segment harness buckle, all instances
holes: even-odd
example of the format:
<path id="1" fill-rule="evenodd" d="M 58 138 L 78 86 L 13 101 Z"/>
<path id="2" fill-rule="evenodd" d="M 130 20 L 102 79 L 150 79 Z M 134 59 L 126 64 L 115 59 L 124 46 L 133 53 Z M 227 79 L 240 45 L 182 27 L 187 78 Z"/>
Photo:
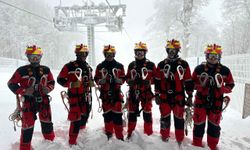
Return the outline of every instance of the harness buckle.
<path id="1" fill-rule="evenodd" d="M 108 92 L 108 96 L 112 96 L 112 91 L 109 90 Z"/>
<path id="2" fill-rule="evenodd" d="M 168 93 L 169 94 L 173 94 L 173 89 L 172 91 L 171 89 L 167 91 Z"/>
<path id="3" fill-rule="evenodd" d="M 138 99 L 140 94 L 140 90 L 135 90 L 135 95 L 137 100 Z"/>

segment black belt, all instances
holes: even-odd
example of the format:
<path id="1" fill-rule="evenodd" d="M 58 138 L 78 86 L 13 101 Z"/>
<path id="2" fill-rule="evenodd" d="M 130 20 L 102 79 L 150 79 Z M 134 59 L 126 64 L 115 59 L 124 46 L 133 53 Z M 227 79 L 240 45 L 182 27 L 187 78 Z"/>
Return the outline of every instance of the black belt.
<path id="1" fill-rule="evenodd" d="M 80 93 L 74 93 L 68 92 L 68 97 L 71 98 L 76 98 L 77 96 L 77 98 L 85 96 L 85 93 L 87 92 L 83 93 L 78 94 Z"/>
<path id="2" fill-rule="evenodd" d="M 194 107 L 199 108 L 207 108 L 205 109 L 210 110 L 214 113 L 220 113 L 222 110 L 223 96 L 222 96 L 219 98 L 214 98 L 214 99 L 211 103 L 208 99 L 208 96 L 204 96 L 199 92 L 197 92 L 196 95 L 198 98 L 202 100 L 202 104 L 195 104 Z M 221 101 L 221 103 L 222 101 L 221 106 L 215 106 L 216 101 Z"/>
<path id="3" fill-rule="evenodd" d="M 176 92 L 175 90 L 169 89 L 167 90 L 161 90 L 160 93 L 163 93 L 168 95 L 169 94 L 180 95 L 184 95 L 184 91 Z"/>
<path id="4" fill-rule="evenodd" d="M 35 111 L 39 112 L 40 111 L 36 110 L 35 105 L 33 102 L 32 105 L 29 106 L 29 108 L 23 108 L 21 109 L 23 113 L 24 112 L 37 112 Z M 42 109 L 50 106 L 49 105 L 49 104 L 42 103 L 38 103 L 39 106 L 42 105 Z"/>
<path id="5" fill-rule="evenodd" d="M 71 108 L 72 107 L 81 106 L 77 103 L 73 103 L 75 104 L 69 104 Z"/>

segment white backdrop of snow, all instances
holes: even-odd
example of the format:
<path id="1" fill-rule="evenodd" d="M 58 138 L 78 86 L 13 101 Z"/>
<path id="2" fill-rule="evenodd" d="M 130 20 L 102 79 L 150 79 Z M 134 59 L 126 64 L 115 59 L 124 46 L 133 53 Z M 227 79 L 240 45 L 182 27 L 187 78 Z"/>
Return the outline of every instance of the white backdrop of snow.
<path id="1" fill-rule="evenodd" d="M 175 141 L 173 126 L 171 128 L 171 137 L 169 142 L 165 143 L 161 141 L 159 130 L 160 126 L 159 122 L 160 116 L 159 110 L 157 105 L 153 104 L 153 128 L 154 132 L 152 136 L 147 136 L 143 134 L 143 122 L 142 117 L 138 118 L 138 121 L 136 129 L 130 142 L 123 142 L 112 138 L 112 140 L 108 142 L 103 130 L 103 120 L 102 113 L 97 113 L 98 105 L 95 95 L 93 93 L 93 118 L 88 120 L 87 128 L 81 131 L 78 138 L 78 146 L 69 147 L 68 142 L 68 135 L 69 121 L 67 121 L 67 113 L 62 103 L 59 92 L 65 89 L 56 83 L 55 90 L 50 94 L 53 98 L 51 103 L 54 127 L 56 137 L 54 142 L 44 140 L 41 134 L 39 121 L 36 121 L 34 134 L 32 141 L 32 145 L 35 150 L 56 150 L 54 149 L 66 150 L 70 149 L 75 150 L 81 149 L 88 150 L 141 150 L 165 150 L 167 149 L 172 150 L 179 149 Z M 1 138 L 0 143 L 0 149 L 6 150 L 8 149 L 15 150 L 19 148 L 20 129 L 19 127 L 15 133 L 13 129 L 13 123 L 8 120 L 8 116 L 12 113 L 15 108 L 15 95 L 7 88 L 7 82 L 15 70 L 17 68 L 0 68 L 1 75 L 0 76 L 0 87 L 1 98 L 0 104 L 1 108 L 0 110 L 1 114 L 0 119 L 0 134 Z M 241 119 L 241 114 L 230 107 L 223 113 L 223 119 L 221 122 L 221 139 L 218 147 L 222 150 L 250 150 L 250 132 L 249 128 L 250 120 L 250 116 L 246 119 Z M 197 150 L 208 149 L 207 146 L 204 148 L 198 148 L 191 145 L 192 133 L 192 129 L 189 129 L 189 133 L 187 137 L 184 138 L 183 149 L 188 150 Z M 58 71 L 53 71 L 55 79 L 57 77 Z M 123 85 L 123 92 L 127 91 L 127 86 Z M 124 128 L 124 135 L 126 136 L 126 128 Z M 203 141 L 206 142 L 206 136 L 205 134 Z M 232 101 L 237 101 L 237 99 L 232 99 Z"/>

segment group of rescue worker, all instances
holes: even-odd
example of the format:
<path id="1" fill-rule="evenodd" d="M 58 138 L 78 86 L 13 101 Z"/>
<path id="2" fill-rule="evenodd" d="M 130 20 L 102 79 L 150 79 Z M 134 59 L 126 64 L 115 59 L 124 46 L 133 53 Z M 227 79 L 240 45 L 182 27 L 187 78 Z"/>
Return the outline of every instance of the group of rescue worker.
<path id="1" fill-rule="evenodd" d="M 153 99 L 159 105 L 160 115 L 160 132 L 162 141 L 167 142 L 170 137 L 171 113 L 172 111 L 175 131 L 175 139 L 180 146 L 183 141 L 185 134 L 186 117 L 184 117 L 186 110 L 192 111 L 191 116 L 194 123 L 192 145 L 200 147 L 204 147 L 202 141 L 207 123 L 207 145 L 211 150 L 215 150 L 219 141 L 220 133 L 220 122 L 223 111 L 229 103 L 230 97 L 223 95 L 231 92 L 234 86 L 234 81 L 229 68 L 221 64 L 222 47 L 216 44 L 207 45 L 205 52 L 206 61 L 196 67 L 192 74 L 188 62 L 179 57 L 181 46 L 178 40 L 173 39 L 168 41 L 165 46 L 167 57 L 156 66 L 153 62 L 147 59 L 146 56 L 148 49 L 146 44 L 141 42 L 135 44 L 134 52 L 135 56 L 135 60 L 130 63 L 125 74 L 124 65 L 115 60 L 116 48 L 111 45 L 105 45 L 103 49 L 105 60 L 97 65 L 94 76 L 92 75 L 93 69 L 86 61 L 89 51 L 87 45 L 81 44 L 75 47 L 76 60 L 71 61 L 63 66 L 57 78 L 57 83 L 68 89 L 67 92 L 61 92 L 62 99 L 67 98 L 68 107 L 65 105 L 68 111 L 68 119 L 70 122 L 68 143 L 75 146 L 80 129 L 85 129 L 92 107 L 92 87 L 99 89 L 102 106 L 104 122 L 104 132 L 109 140 L 114 134 L 117 139 L 124 141 L 123 128 L 123 110 L 127 109 L 128 122 L 126 139 L 131 141 L 137 122 L 137 118 L 142 112 L 144 123 L 144 133 L 149 136 L 153 134 L 152 103 Z M 38 114 L 44 139 L 53 141 L 55 137 L 51 115 L 51 111 L 50 104 L 51 98 L 48 94 L 54 89 L 55 81 L 49 67 L 40 64 L 43 53 L 42 48 L 35 46 L 28 46 L 25 53 L 30 64 L 18 68 L 8 82 L 8 86 L 17 98 L 17 106 L 12 119 L 22 120 L 20 144 L 20 150 L 30 150 L 35 121 Z M 121 87 L 126 82 L 129 88 L 125 101 Z M 193 93 L 195 89 L 196 91 L 193 102 Z M 151 87 L 154 83 L 154 93 Z"/>

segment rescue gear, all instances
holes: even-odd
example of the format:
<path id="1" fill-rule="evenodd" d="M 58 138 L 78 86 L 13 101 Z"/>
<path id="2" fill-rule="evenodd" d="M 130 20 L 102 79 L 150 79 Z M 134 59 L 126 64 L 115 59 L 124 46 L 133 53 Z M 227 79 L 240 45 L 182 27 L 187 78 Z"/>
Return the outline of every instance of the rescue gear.
<path id="1" fill-rule="evenodd" d="M 21 127 L 21 124 L 20 123 L 22 118 L 21 115 L 21 107 L 22 109 L 21 102 L 22 104 L 21 100 L 21 96 L 17 94 L 16 97 L 16 108 L 12 114 L 10 114 L 9 119 L 11 121 L 13 121 L 14 131 L 16 131 L 16 126 L 19 127 Z"/>
<path id="2" fill-rule="evenodd" d="M 185 135 L 188 136 L 188 125 L 191 129 L 192 127 L 192 121 L 193 123 L 192 119 L 193 113 L 193 108 L 190 106 L 189 106 L 185 108 L 185 114 L 184 121 L 185 119 L 184 124 Z"/>
<path id="3" fill-rule="evenodd" d="M 180 42 L 177 40 L 173 39 L 169 41 L 168 40 L 166 45 L 165 48 L 168 49 L 181 49 Z"/>
<path id="4" fill-rule="evenodd" d="M 229 96 L 225 96 L 224 98 L 223 96 L 223 102 L 224 106 L 222 107 L 222 111 L 223 111 L 227 108 L 230 101 L 230 97 Z"/>
<path id="5" fill-rule="evenodd" d="M 123 65 L 118 62 L 114 59 L 113 60 L 109 60 L 105 59 L 102 63 L 98 64 L 95 74 L 95 81 L 98 86 L 100 90 L 100 96 L 99 96 L 102 101 L 102 106 L 104 121 L 104 126 L 105 134 L 107 135 L 108 141 L 112 136 L 114 132 L 116 137 L 116 138 L 122 140 L 123 138 L 123 120 L 122 116 L 123 114 L 122 107 L 123 99 L 123 95 L 121 91 L 121 86 L 124 82 L 125 80 L 125 76 L 124 69 Z"/>
<path id="6" fill-rule="evenodd" d="M 28 55 L 43 55 L 43 52 L 41 48 L 36 46 L 37 45 L 32 45 L 34 46 L 27 46 L 25 54 Z"/>
<path id="7" fill-rule="evenodd" d="M 78 53 L 89 52 L 88 46 L 83 44 L 79 44 L 81 45 L 76 45 L 75 49 L 75 53 Z"/>
<path id="8" fill-rule="evenodd" d="M 205 54 L 217 54 L 221 55 L 222 53 L 222 49 L 220 45 L 214 44 L 210 44 L 212 45 L 207 45 L 207 47 L 205 51 Z"/>
<path id="9" fill-rule="evenodd" d="M 68 88 L 68 90 L 66 91 L 62 91 L 61 94 L 62 101 L 65 107 L 68 112 L 68 120 L 70 121 L 69 134 L 69 139 L 68 143 L 72 145 L 77 144 L 77 139 L 79 132 L 80 129 L 84 129 L 86 126 L 86 124 L 91 112 L 92 112 L 91 117 L 91 119 L 93 115 L 92 106 L 92 99 L 91 95 L 92 91 L 92 80 L 93 82 L 92 73 L 92 69 L 85 60 L 78 59 L 78 52 L 77 54 L 77 59 L 66 64 L 64 66 L 60 72 L 57 79 L 57 82 L 61 85 Z M 84 49 L 79 49 L 82 50 Z"/>
<path id="10" fill-rule="evenodd" d="M 66 98 L 69 102 L 69 98 L 68 95 L 66 91 L 61 91 L 60 93 L 62 101 L 64 105 L 66 110 L 69 112 L 69 106 L 68 105 L 70 104 L 67 105 L 65 101 Z"/>
<path id="11" fill-rule="evenodd" d="M 116 50 L 114 46 L 110 45 L 105 45 L 103 49 L 103 53 L 116 53 Z"/>
<path id="12" fill-rule="evenodd" d="M 160 95 L 159 94 L 155 94 L 155 101 L 158 106 L 161 102 Z"/>
<path id="13" fill-rule="evenodd" d="M 204 135 L 205 131 L 206 123 L 207 121 L 207 142 L 210 149 L 214 149 L 219 141 L 221 127 L 220 126 L 220 121 L 222 116 L 222 112 L 225 110 L 228 105 L 229 101 L 229 97 L 224 97 L 224 93 L 230 93 L 234 86 L 234 81 L 230 69 L 223 65 L 219 63 L 212 65 L 207 62 L 201 64 L 196 67 L 192 75 L 192 78 L 195 84 L 196 90 L 196 94 L 194 104 L 194 111 L 193 118 L 194 124 L 193 135 L 193 139 L 192 144 L 196 146 L 202 146 L 202 139 Z M 212 50 L 208 50 L 207 53 L 210 54 L 216 53 L 216 55 L 220 55 L 220 47 L 218 51 L 214 50 L 217 46 L 212 44 Z"/>
<path id="14" fill-rule="evenodd" d="M 9 81 L 8 86 L 13 93 L 17 96 L 17 108 L 13 115 L 10 118 L 10 120 L 14 120 L 16 122 L 17 126 L 21 126 L 20 149 L 30 149 L 32 137 L 34 129 L 35 122 L 37 118 L 37 114 L 39 115 L 39 119 L 41 123 L 42 134 L 45 139 L 53 141 L 55 135 L 53 129 L 53 124 L 51 121 L 51 110 L 50 105 L 51 97 L 47 94 L 54 89 L 54 81 L 53 76 L 48 67 L 39 65 L 40 66 L 34 66 L 30 65 L 21 66 L 21 67 L 17 69 Z M 49 89 L 45 93 L 44 86 Z M 17 121 L 21 118 L 21 123 Z M 33 54 L 27 54 L 30 55 L 35 55 Z M 15 124 L 14 127 L 15 130 Z"/>
<path id="15" fill-rule="evenodd" d="M 174 124 L 176 141 L 181 143 L 184 140 L 185 126 L 184 114 L 185 110 L 185 105 L 192 103 L 192 94 L 194 87 L 189 66 L 189 64 L 184 60 L 180 58 L 174 59 L 166 58 L 158 64 L 156 73 L 155 84 L 155 90 L 156 96 L 159 95 L 161 103 L 159 104 L 160 108 L 161 118 L 161 122 L 160 132 L 163 140 L 168 139 L 170 135 L 171 119 L 171 113 L 175 114 L 174 115 Z M 175 46 L 170 44 L 169 48 L 174 49 L 174 48 L 170 46 Z M 187 99 L 185 95 L 190 95 Z M 172 43 L 175 43 L 174 39 Z M 168 42 L 171 44 L 171 41 Z"/>
<path id="16" fill-rule="evenodd" d="M 127 98 L 128 104 L 128 136 L 127 138 L 129 139 L 135 129 L 137 121 L 137 117 L 139 117 L 141 112 L 143 112 L 144 128 L 144 133 L 150 136 L 153 132 L 152 127 L 153 121 L 151 108 L 152 110 L 152 100 L 154 96 L 151 89 L 151 84 L 154 84 L 154 77 L 156 69 L 155 64 L 152 62 L 144 58 L 145 59 L 137 59 L 129 64 L 129 66 L 127 72 L 127 80 L 126 80 L 129 86 L 128 99 Z M 135 46 L 135 51 L 139 50 L 137 51 L 143 50 L 143 51 L 147 50 L 146 45 L 140 44 L 140 43 Z"/>
<path id="17" fill-rule="evenodd" d="M 143 51 L 147 52 L 148 50 L 146 43 L 140 42 L 139 43 L 135 43 L 135 45 L 134 50 L 137 51 Z"/>
<path id="18" fill-rule="evenodd" d="M 33 54 L 27 54 L 28 59 L 34 61 L 40 61 L 42 56 L 43 55 Z"/>

